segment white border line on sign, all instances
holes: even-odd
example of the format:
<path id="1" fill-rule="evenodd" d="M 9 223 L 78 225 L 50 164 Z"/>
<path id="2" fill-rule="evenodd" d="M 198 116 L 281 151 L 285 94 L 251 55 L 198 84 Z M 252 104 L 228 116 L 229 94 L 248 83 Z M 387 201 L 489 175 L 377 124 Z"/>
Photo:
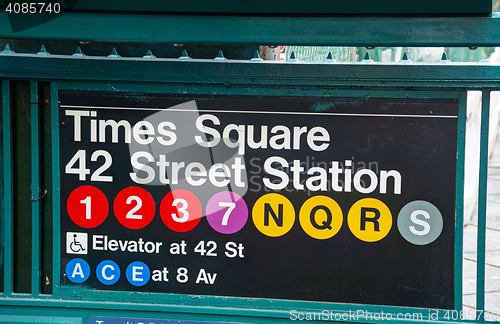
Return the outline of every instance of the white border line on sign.
<path id="1" fill-rule="evenodd" d="M 329 113 L 287 112 L 278 111 L 280 112 L 272 111 L 243 111 L 221 110 L 205 110 L 199 109 L 195 110 L 189 109 L 157 108 L 129 107 L 121 107 L 87 106 L 60 105 L 61 108 L 98 109 L 121 110 L 127 110 L 132 109 L 137 110 L 160 111 L 164 110 L 168 111 L 183 112 L 204 112 L 211 113 L 209 112 L 222 113 L 236 113 L 259 114 L 272 114 L 295 115 L 306 115 L 329 116 L 343 116 L 366 117 L 391 117 L 414 118 L 451 118 L 455 119 L 459 116 L 431 115 L 404 115 L 382 114 L 377 114 L 333 113 Z"/>

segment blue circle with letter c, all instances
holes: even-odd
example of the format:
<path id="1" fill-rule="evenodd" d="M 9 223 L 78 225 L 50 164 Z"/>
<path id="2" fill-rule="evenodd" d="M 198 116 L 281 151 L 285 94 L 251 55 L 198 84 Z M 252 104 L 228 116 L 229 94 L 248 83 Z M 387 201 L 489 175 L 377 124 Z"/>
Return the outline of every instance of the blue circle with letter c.
<path id="1" fill-rule="evenodd" d="M 105 260 L 100 263 L 99 264 L 96 269 L 96 273 L 98 280 L 102 283 L 106 285 L 111 285 L 117 282 L 120 277 L 120 269 L 118 265 L 113 261 L 109 260 Z"/>

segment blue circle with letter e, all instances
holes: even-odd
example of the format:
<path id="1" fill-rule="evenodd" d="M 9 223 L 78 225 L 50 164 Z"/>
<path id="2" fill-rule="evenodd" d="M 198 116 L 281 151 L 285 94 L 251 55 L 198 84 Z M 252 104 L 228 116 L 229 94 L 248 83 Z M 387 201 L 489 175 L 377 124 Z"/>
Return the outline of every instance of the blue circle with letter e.
<path id="1" fill-rule="evenodd" d="M 80 258 L 76 258 L 69 261 L 66 266 L 66 275 L 69 280 L 75 283 L 81 283 L 85 281 L 89 278 L 90 272 L 90 267 L 86 261 Z"/>
<path id="2" fill-rule="evenodd" d="M 113 261 L 109 260 L 104 260 L 97 266 L 96 273 L 98 280 L 102 283 L 106 285 L 111 285 L 117 282 L 120 277 L 120 269 L 118 265 Z"/>
<path id="3" fill-rule="evenodd" d="M 146 284 L 149 280 L 150 278 L 150 271 L 148 267 L 145 263 L 139 261 L 135 261 L 130 264 L 127 268 L 126 272 L 126 276 L 128 280 L 132 285 L 137 286 L 142 286 Z"/>

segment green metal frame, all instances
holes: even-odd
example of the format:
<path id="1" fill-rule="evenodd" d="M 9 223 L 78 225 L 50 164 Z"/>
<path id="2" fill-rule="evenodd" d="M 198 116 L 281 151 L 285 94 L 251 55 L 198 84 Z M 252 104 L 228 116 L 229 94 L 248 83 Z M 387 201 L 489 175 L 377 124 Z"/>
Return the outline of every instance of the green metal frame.
<path id="1" fill-rule="evenodd" d="M 173 15 L 152 13 L 130 14 L 119 12 L 104 12 L 88 14 L 84 12 L 68 12 L 38 26 L 13 33 L 6 11 L 0 11 L 0 38 L 9 39 L 49 39 L 107 41 L 147 42 L 183 44 L 232 44 L 338 46 L 469 46 L 498 46 L 500 42 L 500 13 L 483 16 L 442 17 L 408 16 L 379 16 L 301 17 L 248 16 L 208 15 Z"/>
<path id="2" fill-rule="evenodd" d="M 9 278 L 9 280 L 4 280 L 4 293 L 7 297 L 11 295 L 12 287 L 12 262 L 13 258 L 12 245 L 12 231 L 10 230 L 12 227 L 12 203 L 8 203 L 12 201 L 12 171 L 11 142 L 10 133 L 11 135 L 10 98 L 10 85 L 8 80 L 2 80 L 2 103 L 3 141 L 3 195 L 3 212 L 2 223 L 3 235 L 2 233 L 4 252 L 4 278 Z"/>
<path id="3" fill-rule="evenodd" d="M 482 95 L 481 133 L 480 163 L 478 209 L 478 235 L 477 248 L 477 279 L 476 302 L 477 309 L 485 309 L 485 256 L 486 234 L 486 218 L 487 196 L 488 155 L 489 125 L 490 99 L 491 92 L 488 90 L 483 90 Z M 480 320 L 484 320 L 484 313 L 480 319 Z"/>
<path id="4" fill-rule="evenodd" d="M 257 322 L 262 323 L 288 321 L 290 310 L 317 312 L 328 310 L 341 313 L 356 309 L 372 312 L 409 313 L 428 313 L 428 309 L 371 305 L 361 305 L 228 297 L 99 291 L 61 287 L 59 280 L 60 269 L 59 132 L 57 90 L 85 90 L 123 92 L 213 94 L 332 97 L 431 98 L 453 98 L 459 100 L 457 164 L 455 267 L 455 310 L 460 311 L 462 306 L 462 234 L 466 101 L 466 89 L 484 89 L 488 92 L 500 88 L 500 80 L 494 78 L 500 74 L 500 66 L 485 63 L 468 65 L 444 63 L 428 64 L 408 64 L 342 63 L 328 64 L 274 63 L 255 61 L 224 61 L 198 60 L 117 58 L 25 55 L 17 54 L 2 54 L 0 58 L 0 76 L 2 83 L 4 174 L 4 223 L 5 273 L 4 292 L 0 297 L 0 321 L 13 321 L 12 315 L 44 315 L 50 320 L 61 317 L 57 322 L 75 322 L 75 312 L 80 319 L 92 316 L 107 316 L 160 318 L 234 322 Z M 32 294 L 12 294 L 11 253 L 12 234 L 8 231 L 12 223 L 12 205 L 10 101 L 9 80 L 31 80 L 32 135 L 38 134 L 39 130 L 35 121 L 38 117 L 37 83 L 44 80 L 51 83 L 52 166 L 54 231 L 53 244 L 53 295 L 40 294 L 40 278 L 36 275 L 40 261 L 34 252 L 32 258 Z M 40 211 L 35 200 L 32 211 L 33 251 L 40 251 L 39 223 Z M 32 136 L 32 164 L 34 168 L 40 164 L 38 136 Z M 38 198 L 40 191 L 38 170 L 32 170 L 32 199 Z M 441 311 L 439 321 L 426 319 L 427 323 L 445 322 Z M 478 246 L 484 250 L 484 242 Z"/>

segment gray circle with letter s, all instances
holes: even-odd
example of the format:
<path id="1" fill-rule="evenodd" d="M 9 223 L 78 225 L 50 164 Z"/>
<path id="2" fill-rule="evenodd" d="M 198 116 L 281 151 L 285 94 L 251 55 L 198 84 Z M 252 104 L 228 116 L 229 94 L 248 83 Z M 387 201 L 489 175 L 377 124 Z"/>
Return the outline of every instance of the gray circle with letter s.
<path id="1" fill-rule="evenodd" d="M 431 243 L 437 239 L 441 233 L 443 228 L 443 219 L 439 210 L 432 204 L 426 201 L 417 200 L 409 203 L 404 206 L 399 213 L 397 223 L 398 228 L 402 236 L 409 242 L 416 245 L 426 245 Z"/>

